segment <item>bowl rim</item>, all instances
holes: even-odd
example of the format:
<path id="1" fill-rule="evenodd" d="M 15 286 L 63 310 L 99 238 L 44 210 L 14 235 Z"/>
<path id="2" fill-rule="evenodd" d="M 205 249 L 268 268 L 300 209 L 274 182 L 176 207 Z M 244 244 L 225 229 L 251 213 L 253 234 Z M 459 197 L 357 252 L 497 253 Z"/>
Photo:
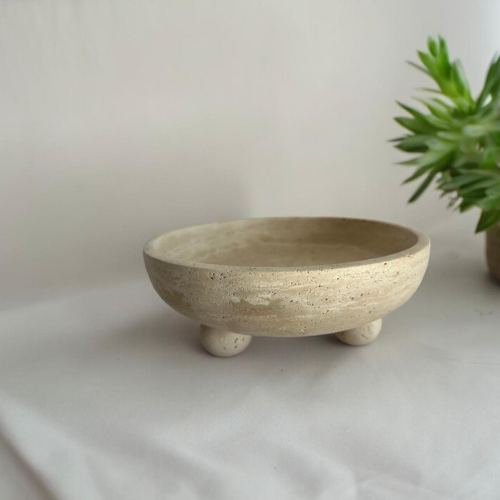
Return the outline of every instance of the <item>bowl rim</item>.
<path id="1" fill-rule="evenodd" d="M 212 271 L 220 271 L 263 272 L 305 272 L 354 267 L 384 263 L 411 256 L 430 248 L 430 238 L 424 233 L 405 226 L 379 220 L 348 217 L 310 216 L 285 216 L 283 217 L 260 217 L 239 219 L 207 223 L 184 227 L 163 233 L 147 241 L 143 248 L 143 254 L 154 259 L 170 264 L 195 269 L 202 269 Z M 155 246 L 156 242 L 167 235 L 189 229 L 194 229 L 207 226 L 250 221 L 283 220 L 291 220 L 294 219 L 315 219 L 351 221 L 380 224 L 404 230 L 411 233 L 417 237 L 417 241 L 411 246 L 404 250 L 379 257 L 335 264 L 330 264 L 307 266 L 288 266 L 275 267 L 241 266 L 205 263 L 173 258 L 167 258 L 165 254 L 157 250 Z"/>

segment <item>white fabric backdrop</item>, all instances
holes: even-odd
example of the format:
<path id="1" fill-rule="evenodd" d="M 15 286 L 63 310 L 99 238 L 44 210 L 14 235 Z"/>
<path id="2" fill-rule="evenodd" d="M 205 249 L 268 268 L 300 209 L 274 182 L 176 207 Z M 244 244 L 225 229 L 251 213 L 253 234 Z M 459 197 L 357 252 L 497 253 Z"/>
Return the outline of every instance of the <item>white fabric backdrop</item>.
<path id="1" fill-rule="evenodd" d="M 416 58 L 416 49 L 425 47 L 427 35 L 441 33 L 449 40 L 452 55 L 461 57 L 475 90 L 483 80 L 489 60 L 500 45 L 500 1 L 446 0 L 316 0 L 214 1 L 188 0 L 99 0 L 19 1 L 0 1 L 0 122 L 1 156 L 0 209 L 2 281 L 0 303 L 13 304 L 74 288 L 143 275 L 139 250 L 145 240 L 163 232 L 187 225 L 252 216 L 313 215 L 369 216 L 430 231 L 435 222 L 453 218 L 433 193 L 415 208 L 404 206 L 415 186 L 398 187 L 410 170 L 392 165 L 399 158 L 386 141 L 402 133 L 391 118 L 401 112 L 394 100 L 408 101 L 416 88 L 430 83 L 404 61 Z M 463 233 L 470 234 L 474 222 L 464 222 Z"/>
<path id="2" fill-rule="evenodd" d="M 430 192 L 416 207 L 404 205 L 412 189 L 398 187 L 409 171 L 392 165 L 398 158 L 385 141 L 399 132 L 390 119 L 398 112 L 393 100 L 407 100 L 425 80 L 404 64 L 432 33 L 446 35 L 453 55 L 460 54 L 476 90 L 494 51 L 500 47 L 500 1 L 443 1 L 213 1 L 5 1 L 0 4 L 0 230 L 0 499 L 264 499 L 496 499 L 500 490 L 500 289 L 485 277 L 481 237 L 472 236 L 475 214 L 454 215 Z M 377 218 L 409 225 L 428 233 L 434 240 L 430 268 L 420 290 L 406 306 L 386 319 L 381 337 L 369 347 L 348 348 L 327 337 L 304 339 L 256 339 L 241 357 L 223 360 L 207 356 L 197 344 L 197 326 L 168 309 L 155 295 L 142 267 L 141 248 L 145 240 L 168 229 L 216 220 L 268 215 L 338 215 Z"/>
<path id="3" fill-rule="evenodd" d="M 1 345 L 0 360 L 2 439 L 0 446 L 0 499 L 118 500 L 143 498 L 160 499 L 347 499 L 387 500 L 414 499 L 496 499 L 500 490 L 500 288 L 485 277 L 480 246 L 447 237 L 436 237 L 429 272 L 416 296 L 405 306 L 386 318 L 380 339 L 368 346 L 354 349 L 327 337 L 292 339 L 255 338 L 243 355 L 227 359 L 209 357 L 197 343 L 197 325 L 167 309 L 145 279 L 78 292 L 69 296 L 4 312 L 0 317 Z"/>

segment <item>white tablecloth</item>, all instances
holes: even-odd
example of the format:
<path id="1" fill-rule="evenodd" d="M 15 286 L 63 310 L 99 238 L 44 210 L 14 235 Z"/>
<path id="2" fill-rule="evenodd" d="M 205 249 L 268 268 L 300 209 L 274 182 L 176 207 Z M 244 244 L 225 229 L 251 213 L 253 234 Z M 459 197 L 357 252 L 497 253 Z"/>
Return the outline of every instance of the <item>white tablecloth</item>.
<path id="1" fill-rule="evenodd" d="M 0 312 L 0 496 L 1 500 L 58 499 L 62 500 L 245 499 L 367 499 L 371 500 L 412 499 L 499 499 L 500 489 L 500 288 L 487 278 L 478 239 L 472 245 L 434 240 L 430 269 L 414 299 L 386 319 L 380 339 L 368 346 L 357 348 L 342 345 L 330 336 L 296 339 L 255 338 L 247 351 L 237 358 L 219 359 L 206 354 L 197 342 L 197 325 L 170 310 L 156 295 L 146 278 L 68 294 L 64 297 Z"/>

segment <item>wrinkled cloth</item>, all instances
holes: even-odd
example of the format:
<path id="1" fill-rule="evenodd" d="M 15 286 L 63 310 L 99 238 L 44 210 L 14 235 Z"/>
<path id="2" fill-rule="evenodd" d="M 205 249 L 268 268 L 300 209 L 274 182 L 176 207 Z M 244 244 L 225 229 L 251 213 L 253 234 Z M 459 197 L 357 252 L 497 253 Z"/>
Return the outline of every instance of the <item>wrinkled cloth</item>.
<path id="1" fill-rule="evenodd" d="M 0 498 L 4 500 L 55 499 L 60 500 L 215 499 L 357 499 L 386 500 L 497 499 L 500 491 L 500 287 L 487 278 L 481 253 L 442 243 L 434 245 L 429 271 L 416 295 L 403 307 L 386 318 L 378 341 L 360 348 L 343 345 L 330 336 L 294 339 L 255 338 L 243 355 L 223 360 L 204 353 L 197 339 L 198 326 L 169 309 L 155 294 L 146 278 L 72 293 L 57 299 L 29 304 L 0 313 Z"/>

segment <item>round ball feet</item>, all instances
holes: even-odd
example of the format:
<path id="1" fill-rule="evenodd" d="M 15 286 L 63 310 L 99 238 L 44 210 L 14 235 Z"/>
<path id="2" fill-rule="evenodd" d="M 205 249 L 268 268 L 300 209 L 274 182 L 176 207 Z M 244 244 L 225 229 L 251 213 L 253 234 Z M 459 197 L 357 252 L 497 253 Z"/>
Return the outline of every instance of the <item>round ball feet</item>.
<path id="1" fill-rule="evenodd" d="M 359 346 L 368 344 L 374 341 L 379 336 L 382 326 L 382 319 L 379 319 L 356 328 L 337 333 L 336 336 L 340 341 L 353 346 Z"/>
<path id="2" fill-rule="evenodd" d="M 239 354 L 245 350 L 251 342 L 252 336 L 224 331 L 212 328 L 205 325 L 200 325 L 200 339 L 203 346 L 211 355 L 222 357 L 230 357 Z"/>

